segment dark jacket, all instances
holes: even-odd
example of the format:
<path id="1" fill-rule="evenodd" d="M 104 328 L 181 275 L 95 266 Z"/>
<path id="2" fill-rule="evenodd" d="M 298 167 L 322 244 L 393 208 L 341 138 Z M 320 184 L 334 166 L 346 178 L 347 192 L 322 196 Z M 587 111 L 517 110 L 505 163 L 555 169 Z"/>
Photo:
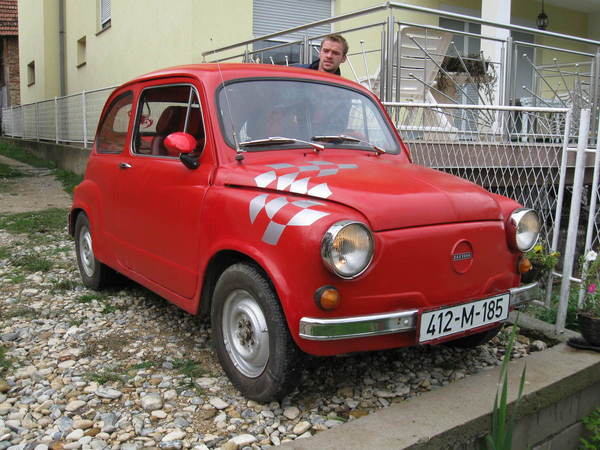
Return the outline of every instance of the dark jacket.
<path id="1" fill-rule="evenodd" d="M 318 70 L 320 61 L 320 59 L 316 59 L 313 63 L 309 64 L 295 64 L 294 67 L 307 68 L 307 69 Z M 334 73 L 337 75 L 341 75 L 341 70 L 340 72 L 339 66 Z"/>

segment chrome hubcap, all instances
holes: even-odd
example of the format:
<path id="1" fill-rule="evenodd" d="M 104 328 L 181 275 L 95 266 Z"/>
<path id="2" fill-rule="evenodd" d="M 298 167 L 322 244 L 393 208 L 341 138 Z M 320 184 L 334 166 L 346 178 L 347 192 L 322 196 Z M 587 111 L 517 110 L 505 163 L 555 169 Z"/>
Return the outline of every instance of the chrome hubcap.
<path id="1" fill-rule="evenodd" d="M 88 277 L 92 277 L 94 275 L 95 267 L 95 258 L 93 252 L 92 239 L 91 234 L 87 226 L 83 226 L 80 230 L 79 237 L 79 254 L 82 267 L 85 273 Z"/>
<path id="2" fill-rule="evenodd" d="M 244 290 L 239 289 L 231 292 L 225 301 L 222 322 L 224 343 L 227 351 L 233 363 L 240 372 L 246 376 L 252 378 L 258 377 L 264 370 L 268 361 L 269 353 L 269 339 L 266 319 L 261 308 L 252 295 Z"/>

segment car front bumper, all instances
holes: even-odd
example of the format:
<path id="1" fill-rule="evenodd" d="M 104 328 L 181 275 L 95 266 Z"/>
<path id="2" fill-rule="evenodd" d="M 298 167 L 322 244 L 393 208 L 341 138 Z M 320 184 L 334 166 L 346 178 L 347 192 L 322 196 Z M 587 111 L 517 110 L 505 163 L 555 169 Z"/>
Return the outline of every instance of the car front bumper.
<path id="1" fill-rule="evenodd" d="M 300 320 L 299 334 L 301 338 L 309 340 L 318 340 L 325 341 L 382 335 L 387 334 L 414 331 L 416 327 L 419 311 L 415 309 L 379 314 L 328 319 L 304 317 Z M 531 290 L 537 286 L 537 282 L 509 289 L 510 308 L 521 306 L 533 300 Z"/>

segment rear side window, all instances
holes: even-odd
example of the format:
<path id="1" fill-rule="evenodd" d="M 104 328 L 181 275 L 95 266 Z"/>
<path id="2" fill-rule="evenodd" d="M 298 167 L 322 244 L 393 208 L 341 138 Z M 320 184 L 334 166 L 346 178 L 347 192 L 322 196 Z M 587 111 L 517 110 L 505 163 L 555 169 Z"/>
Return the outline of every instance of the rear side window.
<path id="1" fill-rule="evenodd" d="M 146 155 L 176 157 L 180 155 L 171 153 L 164 145 L 165 138 L 170 134 L 176 132 L 187 132 L 196 138 L 197 145 L 196 150 L 201 151 L 204 145 L 204 129 L 201 108 L 197 92 L 191 85 L 183 84 L 175 84 L 165 86 L 151 87 L 144 90 L 139 100 L 134 140 L 134 153 Z"/>
<path id="2" fill-rule="evenodd" d="M 133 95 L 131 90 L 115 98 L 107 110 L 99 127 L 96 140 L 96 151 L 99 153 L 121 153 L 125 147 L 128 128 L 131 116 Z"/>

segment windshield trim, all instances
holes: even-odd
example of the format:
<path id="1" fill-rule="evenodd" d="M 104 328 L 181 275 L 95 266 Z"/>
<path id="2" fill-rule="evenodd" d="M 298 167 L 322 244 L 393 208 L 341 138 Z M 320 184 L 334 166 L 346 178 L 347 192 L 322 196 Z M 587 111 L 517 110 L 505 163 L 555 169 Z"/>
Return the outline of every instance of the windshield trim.
<path id="1" fill-rule="evenodd" d="M 224 114 L 221 114 L 221 92 L 225 86 L 240 83 L 258 81 L 269 81 L 267 80 L 280 81 L 313 83 L 338 87 L 349 90 L 369 99 L 379 110 L 380 104 L 363 91 L 355 87 L 329 81 L 311 79 L 309 78 L 276 76 L 258 76 L 254 77 L 249 77 L 237 78 L 224 81 L 217 86 L 215 90 L 215 100 L 220 130 L 227 145 L 236 152 L 236 147 L 232 135 L 231 130 L 227 130 L 223 121 Z M 403 150 L 403 146 L 397 137 L 395 128 L 390 125 L 387 115 L 382 115 L 386 127 L 397 145 L 397 150 L 388 151 L 387 154 L 398 155 L 402 154 Z M 339 144 L 323 143 L 326 148 L 338 148 L 352 150 L 370 150 L 369 146 L 346 143 Z M 266 145 L 243 149 L 246 152 L 273 151 L 273 145 Z M 306 148 L 306 144 L 294 143 L 280 145 L 282 150 L 293 149 Z M 224 110 L 229 115 L 227 102 L 223 101 Z"/>

